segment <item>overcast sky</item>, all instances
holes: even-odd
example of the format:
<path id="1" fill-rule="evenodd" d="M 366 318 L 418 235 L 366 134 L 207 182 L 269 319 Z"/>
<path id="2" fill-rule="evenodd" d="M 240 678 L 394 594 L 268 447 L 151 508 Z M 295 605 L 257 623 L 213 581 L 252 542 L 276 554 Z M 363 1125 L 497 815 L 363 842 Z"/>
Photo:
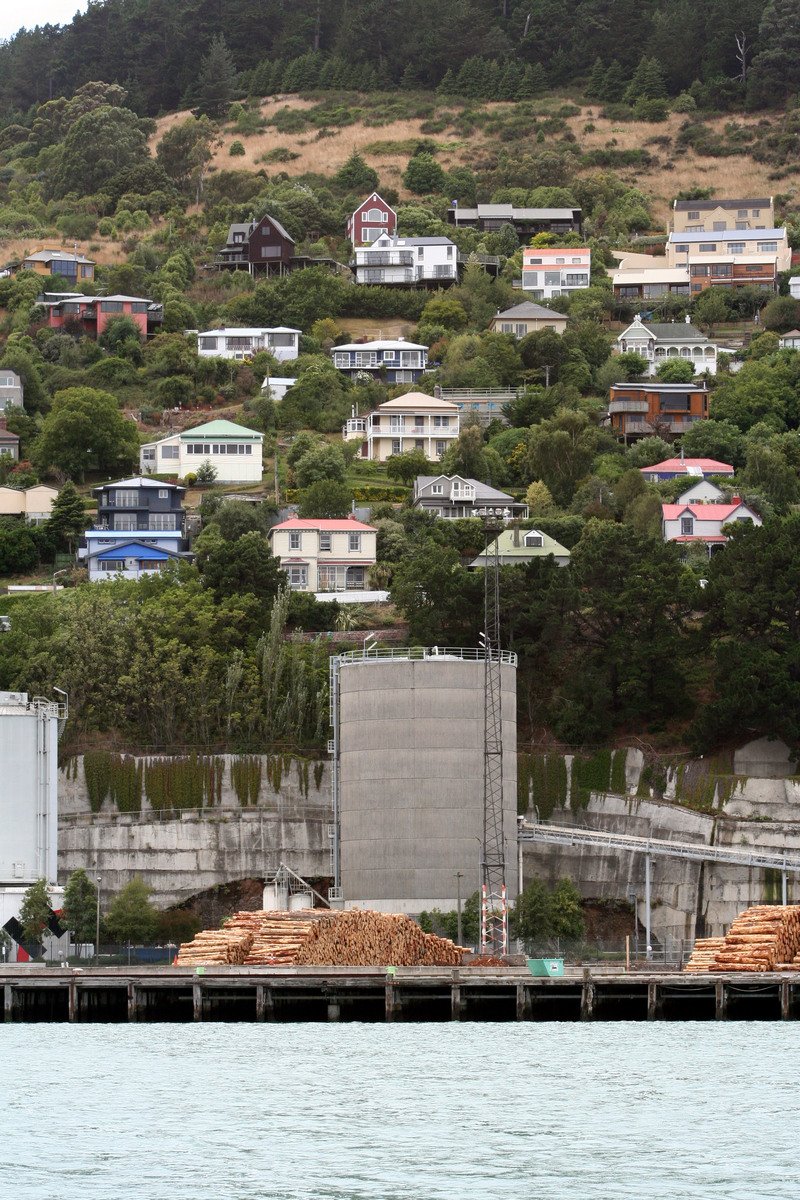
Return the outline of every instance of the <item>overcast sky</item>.
<path id="1" fill-rule="evenodd" d="M 23 26 L 31 30 L 37 25 L 68 23 L 77 11 L 86 10 L 88 0 L 29 0 L 24 4 L 19 5 L 10 0 L 0 0 L 0 40 L 4 40 L 12 36 Z"/>

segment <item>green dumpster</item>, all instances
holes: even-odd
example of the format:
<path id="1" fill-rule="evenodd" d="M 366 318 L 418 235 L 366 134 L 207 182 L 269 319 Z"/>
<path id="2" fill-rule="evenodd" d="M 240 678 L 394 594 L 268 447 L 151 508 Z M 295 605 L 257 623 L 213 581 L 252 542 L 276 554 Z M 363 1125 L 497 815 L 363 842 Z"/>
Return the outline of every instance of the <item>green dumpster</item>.
<path id="1" fill-rule="evenodd" d="M 561 977 L 564 973 L 564 963 L 563 959 L 528 958 L 527 962 L 530 973 L 535 977 Z"/>

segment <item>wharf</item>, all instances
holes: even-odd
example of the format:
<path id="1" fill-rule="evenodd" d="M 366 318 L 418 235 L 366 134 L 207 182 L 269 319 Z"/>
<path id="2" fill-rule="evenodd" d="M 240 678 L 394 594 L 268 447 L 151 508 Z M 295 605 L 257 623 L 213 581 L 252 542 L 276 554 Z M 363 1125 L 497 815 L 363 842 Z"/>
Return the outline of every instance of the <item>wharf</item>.
<path id="1" fill-rule="evenodd" d="M 364 1021 L 445 1021 L 781 1020 L 800 1019 L 800 973 L 674 974 L 636 971 L 632 974 L 581 970 L 556 978 L 536 978 L 521 969 L 471 968 L 419 968 L 209 967 L 199 970 L 187 967 L 49 968 L 35 965 L 0 967 L 4 1020 L 21 1022 Z"/>

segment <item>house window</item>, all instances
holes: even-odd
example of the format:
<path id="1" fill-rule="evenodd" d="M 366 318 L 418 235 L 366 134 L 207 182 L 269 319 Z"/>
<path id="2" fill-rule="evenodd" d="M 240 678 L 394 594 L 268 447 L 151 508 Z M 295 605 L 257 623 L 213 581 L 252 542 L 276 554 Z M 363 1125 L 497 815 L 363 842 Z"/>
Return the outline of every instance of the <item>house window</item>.
<path id="1" fill-rule="evenodd" d="M 267 344 L 272 347 L 294 347 L 297 334 L 289 333 L 270 333 L 267 337 Z"/>
<path id="2" fill-rule="evenodd" d="M 752 211 L 752 215 L 755 219 L 756 218 L 760 217 L 760 209 L 753 209 Z"/>
<path id="3" fill-rule="evenodd" d="M 118 301 L 102 301 L 100 304 L 100 310 L 102 313 L 111 314 L 122 313 L 124 310 L 124 306 L 122 302 Z"/>
<path id="4" fill-rule="evenodd" d="M 561 283 L 561 271 L 544 271 L 544 283 L 545 287 L 559 287 Z"/>
<path id="5" fill-rule="evenodd" d="M 321 532 L 319 539 L 319 547 L 320 551 L 331 551 L 332 547 L 332 534 L 329 532 Z"/>
<path id="6" fill-rule="evenodd" d="M 738 218 L 746 218 L 748 215 L 748 209 L 738 210 L 737 215 Z"/>
<path id="7" fill-rule="evenodd" d="M 447 246 L 446 251 L 446 257 L 451 260 L 453 256 L 453 251 L 454 247 L 452 246 Z"/>
<path id="8" fill-rule="evenodd" d="M 724 231 L 726 228 L 726 223 L 717 221 L 713 223 L 712 227 L 713 231 Z"/>
<path id="9" fill-rule="evenodd" d="M 709 243 L 705 248 L 708 253 L 716 253 L 718 248 L 716 243 Z"/>
<path id="10" fill-rule="evenodd" d="M 152 513 L 149 515 L 148 528 L 152 531 L 175 531 L 177 528 L 176 524 L 177 514 L 163 513 Z"/>
<path id="11" fill-rule="evenodd" d="M 434 495 L 443 495 L 443 484 L 433 484 L 431 487 L 431 493 Z"/>
<path id="12" fill-rule="evenodd" d="M 388 215 L 378 208 L 374 208 L 367 210 L 364 214 L 364 219 L 370 221 L 382 223 L 388 222 Z"/>
<path id="13" fill-rule="evenodd" d="M 81 278 L 88 279 L 92 279 L 92 267 L 87 265 L 81 265 L 80 272 Z"/>
<path id="14" fill-rule="evenodd" d="M 420 451 L 424 451 L 424 439 L 416 439 L 414 443 L 414 449 Z"/>
<path id="15" fill-rule="evenodd" d="M 400 439 L 392 439 L 391 446 L 391 451 L 392 455 L 396 455 L 402 453 L 402 447 Z"/>
<path id="16" fill-rule="evenodd" d="M 348 538 L 348 548 L 350 552 L 361 552 L 361 533 L 349 533 Z"/>
<path id="17" fill-rule="evenodd" d="M 414 382 L 414 375 L 412 371 L 404 370 L 395 370 L 395 382 Z"/>
<path id="18" fill-rule="evenodd" d="M 301 532 L 290 532 L 289 537 L 289 546 L 291 550 L 301 550 Z"/>
<path id="19" fill-rule="evenodd" d="M 138 494 L 137 490 L 118 489 L 109 492 L 109 504 L 121 508 L 135 508 L 138 503 Z"/>
<path id="20" fill-rule="evenodd" d="M 124 531 L 129 532 L 137 529 L 137 518 L 132 514 L 116 514 L 114 518 L 113 528 L 117 531 Z"/>
<path id="21" fill-rule="evenodd" d="M 142 448 L 142 461 L 155 461 L 156 453 L 154 447 Z"/>
<path id="22" fill-rule="evenodd" d="M 435 451 L 437 458 L 441 458 L 446 451 L 446 441 L 436 441 L 435 446 Z"/>
<path id="23" fill-rule="evenodd" d="M 435 415 L 433 419 L 434 427 L 441 428 L 448 428 L 450 419 L 449 416 Z"/>
<path id="24" fill-rule="evenodd" d="M 168 489 L 164 488 L 158 490 L 158 499 L 168 499 L 170 494 Z"/>
<path id="25" fill-rule="evenodd" d="M 217 350 L 217 343 L 218 339 L 215 337 L 201 337 L 199 340 L 201 350 Z"/>
<path id="26" fill-rule="evenodd" d="M 528 331 L 527 323 L 518 323 L 514 328 L 514 332 L 518 338 L 522 338 L 526 336 Z"/>
<path id="27" fill-rule="evenodd" d="M 350 356 L 349 352 L 337 352 L 334 356 L 334 365 L 339 369 L 347 369 L 350 365 Z"/>
<path id="28" fill-rule="evenodd" d="M 163 445 L 160 449 L 162 459 L 179 459 L 179 446 L 175 445 Z"/>
<path id="29" fill-rule="evenodd" d="M 688 211 L 688 220 L 697 220 L 700 218 L 700 214 L 699 210 L 695 211 Z"/>
<path id="30" fill-rule="evenodd" d="M 759 242 L 757 245 L 757 249 L 759 253 L 777 253 L 778 247 L 777 241 L 769 241 L 765 242 Z"/>
<path id="31" fill-rule="evenodd" d="M 535 531 L 525 534 L 524 542 L 526 546 L 530 547 L 539 548 L 543 547 L 543 535 Z"/>
<path id="32" fill-rule="evenodd" d="M 674 248 L 677 253 L 689 253 L 689 244 L 678 244 L 676 243 Z"/>
<path id="33" fill-rule="evenodd" d="M 579 287 L 588 286 L 588 274 L 570 273 L 566 273 L 565 286 Z"/>
<path id="34" fill-rule="evenodd" d="M 692 536 L 694 531 L 694 522 L 692 517 L 683 517 L 681 520 L 681 536 Z"/>
<path id="35" fill-rule="evenodd" d="M 729 245 L 729 252 L 734 255 L 739 254 L 743 254 L 745 251 L 745 242 L 731 242 Z"/>
<path id="36" fill-rule="evenodd" d="M 140 314 L 148 313 L 149 305 L 146 301 L 143 301 L 131 303 L 130 308 L 131 313 Z"/>
<path id="37" fill-rule="evenodd" d="M 284 569 L 288 577 L 290 590 L 305 590 L 307 586 L 307 575 L 308 569 L 306 565 L 300 566 L 289 566 Z"/>

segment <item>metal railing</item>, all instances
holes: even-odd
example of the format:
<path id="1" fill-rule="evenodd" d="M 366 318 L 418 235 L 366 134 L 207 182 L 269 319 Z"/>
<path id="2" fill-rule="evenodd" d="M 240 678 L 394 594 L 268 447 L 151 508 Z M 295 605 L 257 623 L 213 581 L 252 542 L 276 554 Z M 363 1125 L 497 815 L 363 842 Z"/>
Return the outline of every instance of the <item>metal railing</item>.
<path id="1" fill-rule="evenodd" d="M 464 661 L 472 661 L 485 662 L 487 655 L 483 647 L 466 647 L 454 648 L 433 646 L 435 647 L 409 647 L 405 648 L 379 647 L 345 652 L 338 656 L 340 663 L 344 664 L 379 661 L 434 661 L 438 659 L 456 659 Z M 517 663 L 517 654 L 512 651 L 491 651 L 491 660 L 516 667 Z"/>

